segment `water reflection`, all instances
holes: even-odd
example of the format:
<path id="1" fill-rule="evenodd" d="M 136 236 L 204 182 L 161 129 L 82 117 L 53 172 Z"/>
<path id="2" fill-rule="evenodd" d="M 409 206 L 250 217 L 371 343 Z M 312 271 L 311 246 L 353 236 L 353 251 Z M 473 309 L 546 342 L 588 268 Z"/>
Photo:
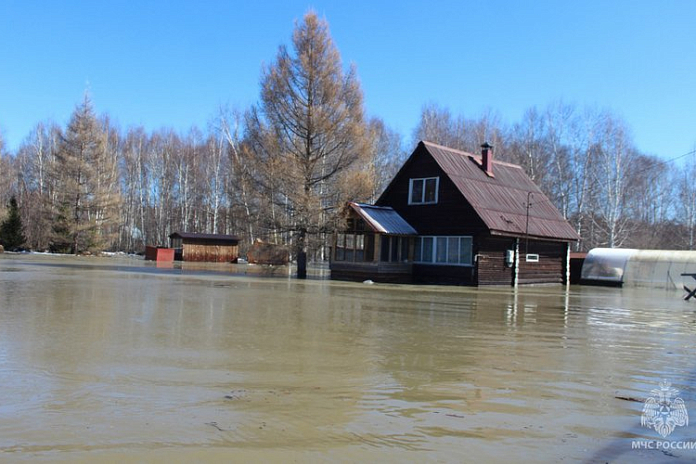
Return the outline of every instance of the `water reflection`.
<path id="1" fill-rule="evenodd" d="M 663 378 L 669 378 L 685 397 L 693 397 L 694 306 L 675 297 L 638 290 L 551 287 L 482 289 L 358 284 L 249 275 L 234 274 L 229 267 L 185 267 L 161 270 L 138 261 L 2 256 L 0 260 L 0 379 L 4 394 L 0 408 L 0 454 L 31 460 L 143 459 L 148 460 L 343 460 L 544 461 L 612 458 L 641 460 L 641 455 L 623 453 L 633 436 L 649 436 L 650 430 L 640 428 L 640 403 L 617 400 L 617 396 L 643 398 Z"/>

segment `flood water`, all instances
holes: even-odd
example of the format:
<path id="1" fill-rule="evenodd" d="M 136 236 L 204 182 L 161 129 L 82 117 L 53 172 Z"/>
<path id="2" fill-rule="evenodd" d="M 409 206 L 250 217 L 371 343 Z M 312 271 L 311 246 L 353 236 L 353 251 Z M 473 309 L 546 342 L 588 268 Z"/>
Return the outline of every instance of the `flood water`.
<path id="1" fill-rule="evenodd" d="M 237 266 L 159 269 L 134 258 L 78 258 L 0 254 L 0 462 L 681 462 L 696 459 L 695 450 L 631 450 L 632 441 L 663 439 L 653 430 L 640 426 L 643 401 L 665 379 L 678 389 L 696 425 L 696 301 L 684 302 L 680 292 L 585 287 L 471 288 L 382 285 L 291 279 L 284 270 Z M 695 424 L 676 428 L 668 440 L 693 440 Z"/>

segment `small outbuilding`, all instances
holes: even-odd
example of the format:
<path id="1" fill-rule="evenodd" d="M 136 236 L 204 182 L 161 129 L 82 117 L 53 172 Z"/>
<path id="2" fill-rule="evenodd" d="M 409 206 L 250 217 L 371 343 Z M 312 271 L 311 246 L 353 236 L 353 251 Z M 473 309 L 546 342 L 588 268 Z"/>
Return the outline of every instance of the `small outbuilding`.
<path id="1" fill-rule="evenodd" d="M 146 246 L 145 256 L 145 260 L 151 261 L 164 262 L 174 262 L 175 252 L 174 248 L 169 248 L 153 246 Z"/>
<path id="2" fill-rule="evenodd" d="M 177 232 L 170 235 L 171 248 L 175 249 L 175 259 L 181 261 L 205 262 L 234 263 L 238 262 L 239 238 L 230 235 L 216 234 L 207 234 L 183 232 Z"/>

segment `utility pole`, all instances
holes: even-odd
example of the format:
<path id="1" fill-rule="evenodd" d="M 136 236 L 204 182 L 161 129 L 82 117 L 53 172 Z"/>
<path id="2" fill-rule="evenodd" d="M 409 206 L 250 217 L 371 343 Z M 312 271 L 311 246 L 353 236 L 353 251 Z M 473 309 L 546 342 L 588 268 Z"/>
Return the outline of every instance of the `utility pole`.
<path id="1" fill-rule="evenodd" d="M 531 205 L 530 200 L 533 195 L 533 192 L 529 191 L 527 195 L 526 210 L 526 217 L 525 240 L 525 255 L 528 254 L 528 248 L 529 228 L 529 214 Z"/>

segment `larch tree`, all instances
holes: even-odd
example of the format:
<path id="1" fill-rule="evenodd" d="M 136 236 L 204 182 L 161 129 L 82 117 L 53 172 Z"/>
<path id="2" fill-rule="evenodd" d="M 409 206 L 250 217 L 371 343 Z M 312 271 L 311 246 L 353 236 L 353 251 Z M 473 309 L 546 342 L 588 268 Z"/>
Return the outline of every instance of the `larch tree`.
<path id="1" fill-rule="evenodd" d="M 306 262 L 309 237 L 315 238 L 331 231 L 332 213 L 338 209 L 341 195 L 336 189 L 340 181 L 369 149 L 369 133 L 364 117 L 362 94 L 354 66 L 344 73 L 339 53 L 330 35 L 327 22 L 310 10 L 296 26 L 292 38 L 292 51 L 281 44 L 275 62 L 262 70 L 261 85 L 261 102 L 247 114 L 248 135 L 257 163 L 258 181 L 269 207 L 269 220 L 272 228 L 281 232 L 293 242 L 297 257 L 299 278 L 306 278 Z"/>
<path id="2" fill-rule="evenodd" d="M 75 254 L 90 250 L 100 250 L 112 239 L 109 235 L 114 222 L 118 220 L 119 195 L 115 160 L 108 152 L 107 135 L 95 116 L 89 96 L 86 94 L 82 103 L 77 106 L 61 139 L 51 173 L 55 181 L 58 203 L 54 220 L 52 247 L 55 251 L 68 251 Z"/>

